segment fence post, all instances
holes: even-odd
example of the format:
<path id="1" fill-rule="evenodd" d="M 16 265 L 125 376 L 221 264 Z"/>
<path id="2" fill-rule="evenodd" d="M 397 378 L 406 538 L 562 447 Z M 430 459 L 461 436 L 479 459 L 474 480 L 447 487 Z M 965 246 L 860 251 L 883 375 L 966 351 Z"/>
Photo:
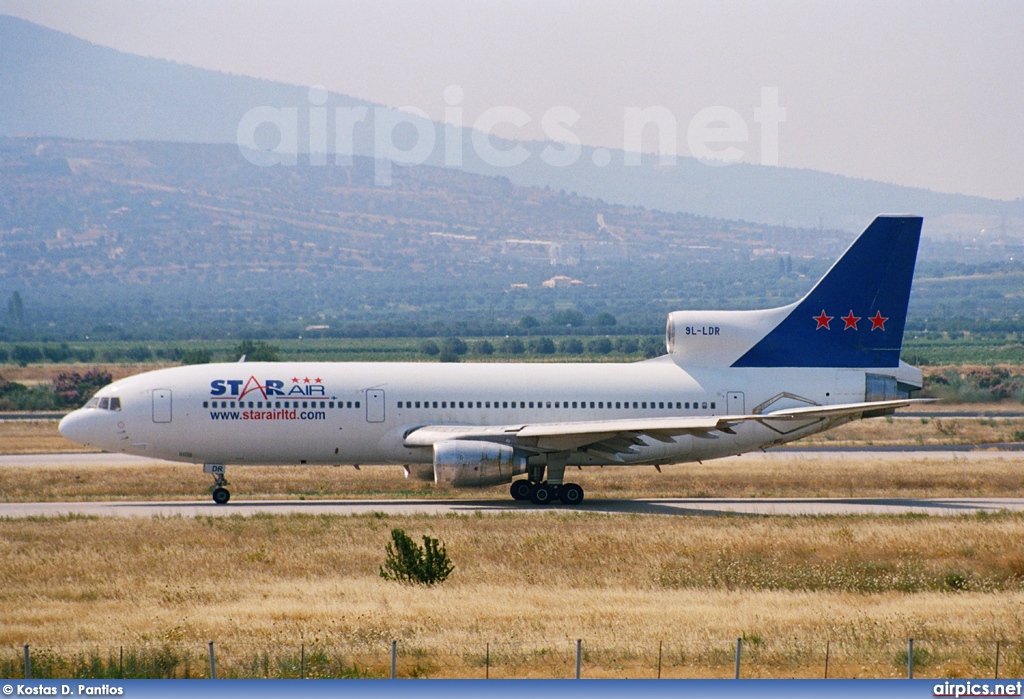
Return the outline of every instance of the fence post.
<path id="1" fill-rule="evenodd" d="M 31 679 L 31 669 L 30 652 L 30 648 L 29 644 L 24 644 L 24 665 L 25 679 Z"/>
<path id="2" fill-rule="evenodd" d="M 577 639 L 576 646 L 576 658 L 575 679 L 579 680 L 581 677 L 581 646 L 582 644 L 581 639 Z"/>
<path id="3" fill-rule="evenodd" d="M 119 679 L 123 679 L 123 644 L 119 649 Z"/>
<path id="4" fill-rule="evenodd" d="M 998 679 L 999 668 L 1000 650 L 1000 641 L 997 641 L 996 648 L 995 668 L 994 675 L 994 679 Z"/>
<path id="5" fill-rule="evenodd" d="M 830 641 L 827 639 L 826 646 L 825 666 L 824 673 L 824 679 L 828 678 L 829 659 L 830 653 Z"/>
<path id="6" fill-rule="evenodd" d="M 304 664 L 304 643 L 302 643 L 300 649 L 300 679 L 305 679 Z"/>
<path id="7" fill-rule="evenodd" d="M 396 672 L 397 650 L 397 640 L 393 640 L 391 646 L 391 658 L 390 679 L 396 679 Z"/>
<path id="8" fill-rule="evenodd" d="M 489 679 L 489 641 L 486 645 L 485 660 L 485 679 Z"/>
<path id="9" fill-rule="evenodd" d="M 737 638 L 736 644 L 735 661 L 735 679 L 740 679 L 741 654 L 742 642 L 742 638 Z"/>
<path id="10" fill-rule="evenodd" d="M 908 679 L 913 679 L 913 652 L 914 642 L 912 637 L 908 641 Z"/>
<path id="11" fill-rule="evenodd" d="M 209 654 L 209 659 L 210 679 L 216 679 L 215 653 L 214 650 L 214 643 L 211 639 L 208 644 Z"/>
<path id="12" fill-rule="evenodd" d="M 659 641 L 658 669 L 657 678 L 661 680 L 662 668 L 662 661 L 663 641 Z"/>

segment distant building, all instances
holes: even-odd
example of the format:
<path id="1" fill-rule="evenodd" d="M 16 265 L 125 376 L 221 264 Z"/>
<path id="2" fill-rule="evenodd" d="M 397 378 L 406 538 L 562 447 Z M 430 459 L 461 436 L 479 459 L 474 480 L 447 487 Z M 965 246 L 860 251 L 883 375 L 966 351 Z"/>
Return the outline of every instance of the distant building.
<path id="1" fill-rule="evenodd" d="M 509 286 L 511 290 L 525 290 L 529 288 L 528 283 L 513 283 Z"/>
<path id="2" fill-rule="evenodd" d="M 563 275 L 557 275 L 541 283 L 543 288 L 567 288 L 577 286 L 583 286 L 585 282 Z"/>

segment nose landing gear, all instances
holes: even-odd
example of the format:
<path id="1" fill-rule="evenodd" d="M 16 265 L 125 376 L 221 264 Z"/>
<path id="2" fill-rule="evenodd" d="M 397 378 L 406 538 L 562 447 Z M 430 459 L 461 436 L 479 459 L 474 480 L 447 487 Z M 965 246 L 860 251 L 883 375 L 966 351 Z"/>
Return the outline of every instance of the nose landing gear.
<path id="1" fill-rule="evenodd" d="M 222 464 L 204 464 L 204 472 L 213 474 L 214 478 L 214 487 L 212 491 L 212 497 L 215 503 L 219 505 L 226 504 L 230 498 L 230 493 L 224 486 L 229 485 L 225 475 L 225 466 Z"/>

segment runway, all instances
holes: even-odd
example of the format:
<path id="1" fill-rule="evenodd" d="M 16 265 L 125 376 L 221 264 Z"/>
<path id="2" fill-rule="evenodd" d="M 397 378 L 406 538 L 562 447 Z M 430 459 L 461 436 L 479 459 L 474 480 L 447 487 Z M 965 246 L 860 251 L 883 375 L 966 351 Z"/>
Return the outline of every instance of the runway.
<path id="1" fill-rule="evenodd" d="M 1024 498 L 695 498 L 662 498 L 630 499 L 588 498 L 577 509 L 559 505 L 543 507 L 504 498 L 410 498 L 275 500 L 234 500 L 222 507 L 198 496 L 195 500 L 153 501 L 0 502 L 0 518 L 57 517 L 63 516 L 160 517 L 253 516 L 259 514 L 357 515 L 375 513 L 399 515 L 494 514 L 517 512 L 535 514 L 573 511 L 612 514 L 635 514 L 689 516 L 791 516 L 890 515 L 919 514 L 949 516 L 1002 511 L 1024 511 Z M 114 466 L 124 468 L 169 463 L 132 455 L 100 453 L 64 453 L 60 454 L 0 455 L 0 468 L 32 468 Z M 922 459 L 950 461 L 963 464 L 977 460 L 1020 460 L 1020 452 L 975 450 L 970 452 L 918 450 Z M 782 459 L 804 461 L 811 465 L 822 458 L 822 453 L 809 450 L 794 450 L 787 453 L 773 450 L 767 453 L 755 452 L 736 457 L 750 463 L 753 469 Z M 855 462 L 879 459 L 880 454 L 855 450 L 832 457 Z M 914 451 L 900 451 L 899 458 L 914 457 Z"/>
<path id="2" fill-rule="evenodd" d="M 206 501 L 165 501 L 0 503 L 0 518 L 20 519 L 33 517 L 89 516 L 120 517 L 209 517 L 304 514 L 313 515 L 357 515 L 373 513 L 396 515 L 420 515 L 524 513 L 537 514 L 580 511 L 593 513 L 692 516 L 786 516 L 893 515 L 918 514 L 948 516 L 975 514 L 979 512 L 1024 511 L 1024 498 L 966 498 L 944 499 L 884 498 L 781 498 L 721 499 L 659 498 L 630 500 L 608 499 L 589 500 L 574 508 L 558 505 L 545 507 L 503 499 L 258 500 L 234 501 L 222 506 Z"/>

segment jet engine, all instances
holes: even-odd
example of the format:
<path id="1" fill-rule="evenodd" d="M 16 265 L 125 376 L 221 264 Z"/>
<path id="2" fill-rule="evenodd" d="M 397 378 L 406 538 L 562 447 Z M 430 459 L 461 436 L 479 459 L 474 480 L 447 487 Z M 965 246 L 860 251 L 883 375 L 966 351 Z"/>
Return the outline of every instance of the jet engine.
<path id="1" fill-rule="evenodd" d="M 470 440 L 451 440 L 434 444 L 434 480 L 438 486 L 465 487 L 481 487 L 511 482 L 513 477 L 527 472 L 527 460 L 525 455 L 517 455 L 511 446 L 482 441 Z"/>

